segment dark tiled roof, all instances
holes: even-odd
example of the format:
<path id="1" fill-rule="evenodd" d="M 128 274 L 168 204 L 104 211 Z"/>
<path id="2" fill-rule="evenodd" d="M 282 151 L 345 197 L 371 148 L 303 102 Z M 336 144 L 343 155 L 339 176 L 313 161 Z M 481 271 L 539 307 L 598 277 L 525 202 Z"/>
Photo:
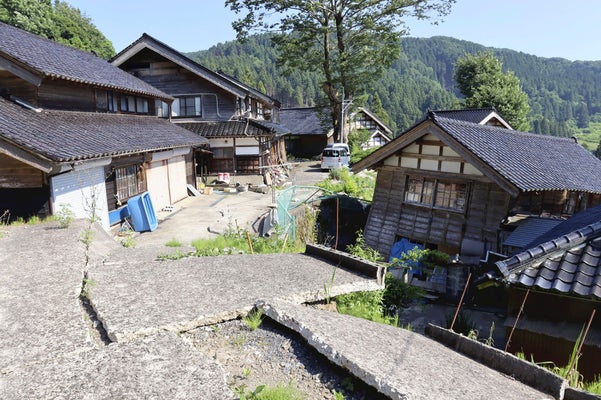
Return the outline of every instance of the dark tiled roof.
<path id="1" fill-rule="evenodd" d="M 0 56 L 12 61 L 24 68 L 42 77 L 63 79 L 74 82 L 160 98 L 166 100 L 172 100 L 170 96 L 91 53 L 79 50 L 38 36 L 0 22 Z"/>
<path id="2" fill-rule="evenodd" d="M 176 122 L 177 125 L 188 130 L 207 138 L 251 137 L 256 136 L 281 136 L 290 132 L 280 125 L 271 122 L 265 121 L 249 120 L 248 124 L 244 121 L 222 121 L 216 122 L 212 121 L 202 122 Z"/>
<path id="3" fill-rule="evenodd" d="M 601 218 L 600 214 L 601 207 L 596 207 L 591 211 L 587 210 L 572 217 L 545 234 L 541 238 L 553 237 L 546 241 L 536 240 L 537 244 L 527 250 L 495 264 L 507 282 L 529 288 L 535 288 L 558 292 L 564 294 L 595 298 L 601 301 Z M 553 236 L 553 231 L 561 236 Z"/>
<path id="4" fill-rule="evenodd" d="M 164 43 L 145 33 L 141 37 L 120 52 L 111 59 L 111 62 L 120 65 L 127 59 L 127 53 L 138 46 L 144 46 L 177 64 L 185 68 L 195 74 L 228 91 L 233 92 L 241 97 L 249 95 L 253 97 L 258 98 L 267 103 L 272 103 L 279 107 L 280 103 L 273 98 L 265 94 L 222 72 L 215 72 L 200 64 L 181 53 Z"/>
<path id="5" fill-rule="evenodd" d="M 487 108 L 474 109 L 452 110 L 443 110 L 431 111 L 436 115 L 445 118 L 453 119 L 468 122 L 479 124 L 485 119 L 492 113 L 496 113 L 496 110 L 492 107 Z"/>
<path id="6" fill-rule="evenodd" d="M 328 129 L 325 129 L 319 117 L 319 109 L 312 107 L 308 108 L 298 108 L 280 109 L 280 120 L 282 125 L 283 125 L 296 135 L 323 135 L 327 134 Z"/>
<path id="7" fill-rule="evenodd" d="M 431 116 L 436 124 L 481 160 L 522 191 L 551 190 L 570 190 L 597 193 L 601 193 L 601 161 L 571 139 L 527 133 L 496 127 L 465 122 L 437 116 Z"/>
<path id="8" fill-rule="evenodd" d="M 75 112 L 63 111 L 44 111 L 38 112 L 23 108 L 0 97 L 0 139 L 7 141 L 32 153 L 40 155 L 55 162 L 68 162 L 117 155 L 131 154 L 182 147 L 207 145 L 207 140 L 175 125 L 166 120 L 151 116 L 141 116 L 117 114 Z"/>
<path id="9" fill-rule="evenodd" d="M 601 301 L 601 237 L 597 237 L 579 246 L 567 249 L 557 256 L 548 258 L 540 265 L 536 267 L 530 267 L 511 274 L 508 279 L 509 283 L 518 284 L 525 287 L 540 289 L 585 297 L 593 297 Z"/>

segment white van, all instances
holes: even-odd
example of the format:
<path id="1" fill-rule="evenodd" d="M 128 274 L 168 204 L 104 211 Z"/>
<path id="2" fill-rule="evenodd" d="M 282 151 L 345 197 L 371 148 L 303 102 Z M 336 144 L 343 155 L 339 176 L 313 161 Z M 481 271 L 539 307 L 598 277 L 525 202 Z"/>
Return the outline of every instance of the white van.
<path id="1" fill-rule="evenodd" d="M 339 148 L 343 148 L 344 149 L 350 154 L 349 146 L 345 143 L 331 143 L 327 145 L 325 149 Z"/>
<path id="2" fill-rule="evenodd" d="M 348 167 L 350 163 L 350 156 L 348 150 L 344 148 L 340 147 L 333 147 L 329 148 L 325 148 L 322 153 L 321 158 L 321 170 L 328 170 L 336 168 Z"/>

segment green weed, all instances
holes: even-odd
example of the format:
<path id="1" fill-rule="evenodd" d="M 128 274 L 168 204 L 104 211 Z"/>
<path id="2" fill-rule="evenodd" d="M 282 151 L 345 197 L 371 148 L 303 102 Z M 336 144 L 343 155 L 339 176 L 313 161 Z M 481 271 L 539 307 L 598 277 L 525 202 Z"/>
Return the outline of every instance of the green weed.
<path id="1" fill-rule="evenodd" d="M 58 223 L 59 228 L 63 229 L 69 227 L 73 221 L 75 216 L 74 212 L 71 209 L 69 204 L 61 203 L 58 211 L 54 214 L 54 218 Z"/>
<path id="2" fill-rule="evenodd" d="M 263 312 L 259 309 L 254 309 L 248 313 L 243 319 L 243 321 L 250 330 L 253 331 L 255 330 L 261 325 L 262 321 Z"/>
<path id="3" fill-rule="evenodd" d="M 182 247 L 183 243 L 178 240 L 174 238 L 173 238 L 165 244 L 167 247 Z"/>
<path id="4" fill-rule="evenodd" d="M 350 196 L 366 200 L 371 201 L 373 197 L 373 193 L 375 186 L 375 175 L 371 174 L 361 174 L 363 175 L 354 174 L 345 168 L 340 168 L 331 170 L 328 178 L 320 182 L 316 183 L 316 186 L 336 193 L 345 193 Z"/>
<path id="5" fill-rule="evenodd" d="M 275 386 L 258 385 L 252 393 L 246 389 L 244 385 L 234 388 L 234 392 L 239 396 L 240 400 L 296 400 L 304 400 L 308 397 L 290 382 L 286 386 L 280 383 Z"/>

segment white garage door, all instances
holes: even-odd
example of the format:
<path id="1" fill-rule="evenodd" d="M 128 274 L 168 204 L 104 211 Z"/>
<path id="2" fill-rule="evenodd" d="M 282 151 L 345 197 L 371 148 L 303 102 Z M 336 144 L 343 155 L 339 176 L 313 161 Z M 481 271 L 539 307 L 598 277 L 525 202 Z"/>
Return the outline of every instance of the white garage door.
<path id="1" fill-rule="evenodd" d="M 168 159 L 169 180 L 170 198 L 172 204 L 187 197 L 187 186 L 185 162 L 184 156 L 179 156 Z"/>
<path id="2" fill-rule="evenodd" d="M 166 206 L 170 204 L 169 187 L 169 175 L 168 171 L 167 160 L 152 161 L 146 172 L 147 182 L 147 189 L 150 195 L 154 207 L 157 211 L 161 210 Z"/>
<path id="3" fill-rule="evenodd" d="M 103 167 L 97 167 L 79 171 L 74 171 L 51 177 L 50 184 L 54 212 L 60 211 L 61 204 L 66 204 L 74 213 L 77 218 L 89 219 L 93 211 L 104 229 L 109 230 L 109 225 L 107 199 Z"/>

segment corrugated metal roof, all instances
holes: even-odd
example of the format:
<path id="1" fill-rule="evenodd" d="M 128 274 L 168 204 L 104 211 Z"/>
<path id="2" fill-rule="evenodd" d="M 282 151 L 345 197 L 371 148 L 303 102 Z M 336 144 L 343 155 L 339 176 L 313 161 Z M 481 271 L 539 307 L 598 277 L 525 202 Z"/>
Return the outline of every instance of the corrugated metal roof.
<path id="1" fill-rule="evenodd" d="M 546 218 L 533 217 L 529 217 L 519 223 L 520 224 L 507 238 L 503 243 L 503 245 L 523 249 L 535 239 L 539 237 L 563 222 L 563 220 Z"/>

